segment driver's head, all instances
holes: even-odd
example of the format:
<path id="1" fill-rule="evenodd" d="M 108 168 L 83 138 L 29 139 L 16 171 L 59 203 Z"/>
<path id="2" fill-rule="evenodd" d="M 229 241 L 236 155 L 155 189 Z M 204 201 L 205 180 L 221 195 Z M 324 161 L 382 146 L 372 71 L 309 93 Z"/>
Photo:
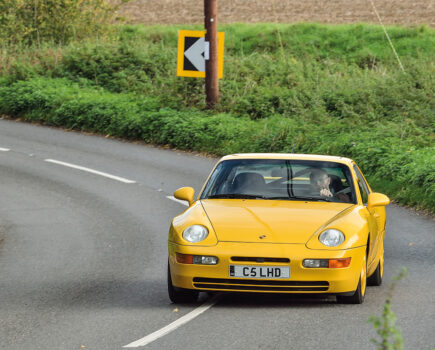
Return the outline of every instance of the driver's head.
<path id="1" fill-rule="evenodd" d="M 310 174 L 310 182 L 312 186 L 314 186 L 319 189 L 328 188 L 331 180 L 329 176 L 325 170 L 318 168 L 320 169 L 313 169 Z"/>

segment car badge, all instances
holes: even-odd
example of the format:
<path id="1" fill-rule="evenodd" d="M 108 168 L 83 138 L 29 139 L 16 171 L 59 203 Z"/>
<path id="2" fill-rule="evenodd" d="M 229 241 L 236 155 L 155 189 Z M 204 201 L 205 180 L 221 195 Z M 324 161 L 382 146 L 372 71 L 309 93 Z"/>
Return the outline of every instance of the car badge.
<path id="1" fill-rule="evenodd" d="M 262 239 L 266 238 L 266 235 L 260 235 L 259 238 Z"/>

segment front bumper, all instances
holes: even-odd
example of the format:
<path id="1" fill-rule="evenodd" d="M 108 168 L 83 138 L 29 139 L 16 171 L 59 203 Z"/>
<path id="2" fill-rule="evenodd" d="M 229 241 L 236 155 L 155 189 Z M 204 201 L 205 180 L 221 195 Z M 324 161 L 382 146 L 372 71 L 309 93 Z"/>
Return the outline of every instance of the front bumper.
<path id="1" fill-rule="evenodd" d="M 365 247 L 361 247 L 344 250 L 312 250 L 301 244 L 281 244 L 253 243 L 219 242 L 216 246 L 208 247 L 185 246 L 169 242 L 169 260 L 172 282 L 175 287 L 198 290 L 211 291 L 228 291 L 274 293 L 350 293 L 356 290 L 362 269 L 363 258 L 365 253 Z M 244 279 L 229 277 L 229 265 L 276 266 L 290 266 L 290 279 Z M 351 257 L 351 264 L 345 268 L 306 268 L 301 265 L 304 259 L 336 259 Z M 217 265 L 207 265 L 185 264 L 178 263 L 175 253 L 216 256 L 220 259 Z M 290 262 L 283 263 L 279 262 L 245 262 L 233 261 L 231 257 L 289 258 Z"/>

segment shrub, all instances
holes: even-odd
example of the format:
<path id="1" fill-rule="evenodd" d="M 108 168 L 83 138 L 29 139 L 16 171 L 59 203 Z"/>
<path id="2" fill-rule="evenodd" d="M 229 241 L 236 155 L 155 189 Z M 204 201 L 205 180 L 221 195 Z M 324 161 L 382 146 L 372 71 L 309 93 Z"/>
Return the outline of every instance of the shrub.
<path id="1" fill-rule="evenodd" d="M 60 44 L 64 44 L 73 39 L 80 39 L 91 36 L 100 35 L 104 33 L 107 29 L 106 25 L 113 20 L 117 6 L 106 0 L 37 0 L 33 1 L 27 0 L 0 0 L 0 44 L 7 45 L 28 44 L 26 45 L 35 44 L 39 45 L 43 42 L 51 42 Z"/>

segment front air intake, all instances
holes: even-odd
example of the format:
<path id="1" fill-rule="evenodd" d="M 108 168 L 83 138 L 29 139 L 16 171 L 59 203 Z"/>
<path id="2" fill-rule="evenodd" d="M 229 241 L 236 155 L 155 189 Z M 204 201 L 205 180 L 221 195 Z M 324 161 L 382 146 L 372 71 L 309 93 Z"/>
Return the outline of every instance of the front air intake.
<path id="1" fill-rule="evenodd" d="M 193 280 L 195 288 L 217 290 L 262 291 L 287 292 L 318 292 L 327 291 L 329 287 L 329 282 L 325 281 L 292 281 L 270 280 L 233 279 L 223 279 L 211 278 L 195 277 Z"/>
<path id="2" fill-rule="evenodd" d="M 254 262 L 261 263 L 265 262 L 282 263 L 290 263 L 290 259 L 288 258 L 283 258 L 263 257 L 231 257 L 231 260 L 237 262 Z"/>

